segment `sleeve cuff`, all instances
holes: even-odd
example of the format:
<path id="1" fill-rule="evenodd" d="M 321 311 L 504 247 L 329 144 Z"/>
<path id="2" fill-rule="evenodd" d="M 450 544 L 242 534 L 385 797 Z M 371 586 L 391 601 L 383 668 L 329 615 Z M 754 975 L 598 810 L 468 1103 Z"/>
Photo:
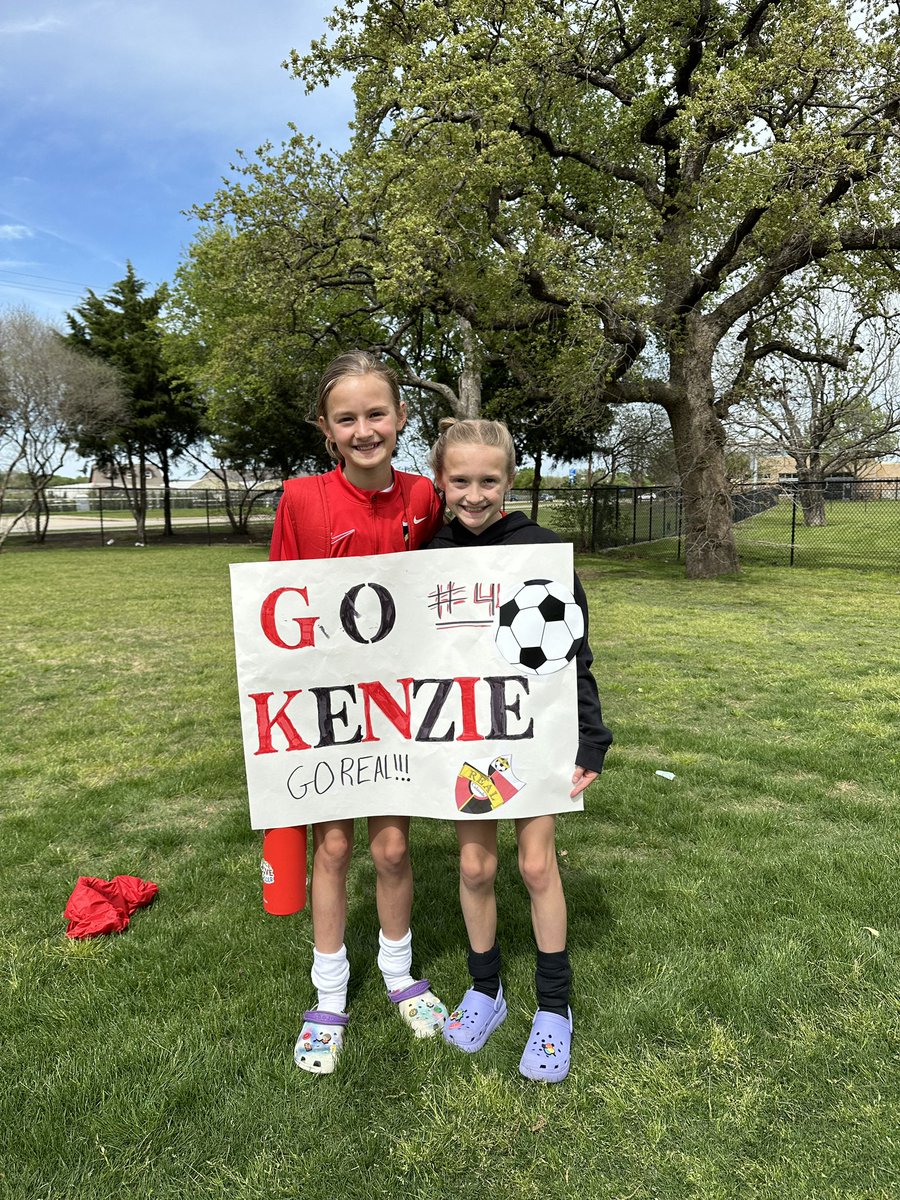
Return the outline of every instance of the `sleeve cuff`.
<path id="1" fill-rule="evenodd" d="M 594 771 L 599 775 L 602 771 L 606 753 L 606 748 L 593 745 L 583 742 L 579 742 L 576 764 L 586 770 Z"/>

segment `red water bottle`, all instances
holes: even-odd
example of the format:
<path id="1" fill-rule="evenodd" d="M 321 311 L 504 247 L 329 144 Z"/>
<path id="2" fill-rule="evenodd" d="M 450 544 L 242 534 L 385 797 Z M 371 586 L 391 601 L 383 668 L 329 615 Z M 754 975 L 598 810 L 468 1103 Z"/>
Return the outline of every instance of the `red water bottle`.
<path id="1" fill-rule="evenodd" d="M 275 915 L 290 915 L 302 910 L 306 903 L 307 849 L 306 825 L 265 830 L 263 841 L 261 868 L 263 888 L 263 900 L 265 911 Z"/>

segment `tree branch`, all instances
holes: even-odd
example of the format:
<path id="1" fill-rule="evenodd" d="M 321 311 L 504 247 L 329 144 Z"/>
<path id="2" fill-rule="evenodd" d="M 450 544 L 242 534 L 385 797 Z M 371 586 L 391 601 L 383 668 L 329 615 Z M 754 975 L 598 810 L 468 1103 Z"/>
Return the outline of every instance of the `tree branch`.
<path id="1" fill-rule="evenodd" d="M 598 71 L 575 59 L 568 59 L 557 64 L 560 74 L 582 81 L 612 96 L 625 106 L 631 106 L 634 102 L 634 93 L 620 85 L 614 76 L 602 71 Z M 629 45 L 629 54 L 621 58 L 629 57 L 635 53 L 646 40 L 646 35 L 642 35 L 637 41 Z"/>
<path id="2" fill-rule="evenodd" d="M 598 173 L 608 175 L 622 182 L 628 182 L 636 184 L 654 208 L 661 209 L 662 199 L 657 185 L 653 178 L 645 173 L 583 150 L 562 144 L 556 141 L 549 131 L 537 125 L 534 115 L 530 113 L 528 125 L 517 121 L 511 122 L 511 129 L 523 136 L 538 141 L 551 158 L 575 161 Z"/>
<path id="3" fill-rule="evenodd" d="M 890 226 L 845 226 L 839 229 L 834 237 L 822 236 L 813 239 L 806 230 L 801 230 L 788 237 L 762 270 L 744 286 L 725 299 L 705 320 L 715 339 L 720 340 L 734 324 L 771 295 L 786 277 L 838 250 L 863 252 L 900 249 L 900 224 Z"/>
<path id="4" fill-rule="evenodd" d="M 782 340 L 774 339 L 759 345 L 747 356 L 753 364 L 769 354 L 779 354 L 792 359 L 798 362 L 830 366 L 840 370 L 847 370 L 851 354 L 861 352 L 863 347 L 855 344 L 849 346 L 846 354 L 841 355 L 833 354 L 823 351 L 805 351 Z M 739 340 L 746 335 L 740 333 Z"/>
<path id="5" fill-rule="evenodd" d="M 725 271 L 768 210 L 768 206 L 758 206 L 748 210 L 729 236 L 713 257 L 699 270 L 685 296 L 681 306 L 686 311 L 695 307 L 706 294 L 717 289 Z"/>

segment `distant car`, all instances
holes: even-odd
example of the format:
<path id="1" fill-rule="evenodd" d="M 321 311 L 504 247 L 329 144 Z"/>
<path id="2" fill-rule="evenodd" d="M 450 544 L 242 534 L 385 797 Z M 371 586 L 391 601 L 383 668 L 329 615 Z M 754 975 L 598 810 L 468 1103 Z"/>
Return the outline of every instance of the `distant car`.
<path id="1" fill-rule="evenodd" d="M 658 497 L 655 492 L 649 492 L 638 495 L 638 501 L 650 501 L 654 500 Z"/>

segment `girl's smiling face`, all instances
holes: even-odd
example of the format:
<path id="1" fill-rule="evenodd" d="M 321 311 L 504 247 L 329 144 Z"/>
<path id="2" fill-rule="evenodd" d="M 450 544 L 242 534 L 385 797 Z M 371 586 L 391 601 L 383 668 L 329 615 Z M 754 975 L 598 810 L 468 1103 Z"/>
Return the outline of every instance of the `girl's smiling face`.
<path id="1" fill-rule="evenodd" d="M 441 473 L 436 481 L 444 494 L 447 506 L 464 527 L 478 535 L 501 518 L 505 494 L 513 482 L 507 471 L 506 454 L 499 448 L 476 443 L 463 443 L 447 447 Z"/>
<path id="2" fill-rule="evenodd" d="M 333 441 L 343 461 L 344 474 L 350 483 L 363 490 L 379 490 L 389 486 L 392 478 L 391 461 L 399 433 L 406 423 L 406 409 L 403 403 L 397 405 L 387 381 L 372 372 L 361 375 L 348 375 L 335 384 L 328 395 L 326 416 L 318 418 L 318 422 L 326 436 Z"/>

